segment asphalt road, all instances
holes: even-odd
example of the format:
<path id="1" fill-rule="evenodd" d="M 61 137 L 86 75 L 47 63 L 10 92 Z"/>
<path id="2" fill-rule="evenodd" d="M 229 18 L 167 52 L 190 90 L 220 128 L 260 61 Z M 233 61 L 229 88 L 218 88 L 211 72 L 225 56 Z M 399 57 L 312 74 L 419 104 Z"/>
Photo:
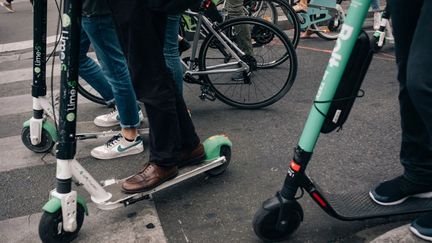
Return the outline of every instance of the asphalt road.
<path id="1" fill-rule="evenodd" d="M 198 133 L 203 140 L 213 134 L 226 133 L 233 143 L 232 159 L 230 167 L 223 175 L 213 178 L 202 175 L 158 193 L 153 197 L 166 236 L 170 242 L 260 242 L 252 231 L 251 222 L 254 214 L 262 202 L 280 189 L 286 172 L 288 163 L 292 156 L 328 60 L 334 42 L 314 38 L 301 41 L 297 50 L 299 65 L 297 79 L 288 94 L 277 103 L 267 108 L 258 110 L 241 110 L 230 107 L 218 101 L 202 101 L 198 99 L 199 87 L 192 85 L 185 86 L 185 97 Z M 347 122 L 341 131 L 321 136 L 314 152 L 313 158 L 308 167 L 308 173 L 326 193 L 358 192 L 365 193 L 379 181 L 390 178 L 401 173 L 402 169 L 398 161 L 400 140 L 399 115 L 397 99 L 398 87 L 393 50 L 389 44 L 380 55 L 374 57 L 362 87 L 366 96 L 357 100 Z M 49 164 L 0 172 L 0 221 L 39 212 L 55 182 L 55 165 Z M 342 222 L 327 216 L 306 194 L 300 201 L 305 215 L 303 223 L 292 237 L 290 242 L 363 242 L 355 233 L 373 226 L 404 218 L 381 219 L 357 222 Z M 19 1 L 16 5 L 17 15 L 6 14 L 0 9 L 0 44 L 31 39 L 31 10 L 26 6 L 27 2 Z M 144 154 L 110 161 L 99 161 L 85 155 L 82 160 L 85 167 L 97 178 L 123 177 L 135 172 L 148 157 L 147 150 Z M 19 135 L 23 122 L 30 117 L 29 111 L 3 116 L 0 111 L 0 139 Z M 0 84 L 0 98 L 29 94 L 29 80 L 21 82 Z M 89 103 L 79 106 L 79 121 L 91 121 L 95 115 L 107 112 L 105 108 Z M 0 72 L 31 66 L 31 60 L 20 60 L 0 63 Z M 55 16 L 55 9 L 52 5 L 49 10 L 49 16 Z M 54 33 L 54 25 L 50 25 L 50 33 Z M 370 20 L 365 27 L 370 30 Z M 29 105 L 17 103 L 17 107 Z"/>

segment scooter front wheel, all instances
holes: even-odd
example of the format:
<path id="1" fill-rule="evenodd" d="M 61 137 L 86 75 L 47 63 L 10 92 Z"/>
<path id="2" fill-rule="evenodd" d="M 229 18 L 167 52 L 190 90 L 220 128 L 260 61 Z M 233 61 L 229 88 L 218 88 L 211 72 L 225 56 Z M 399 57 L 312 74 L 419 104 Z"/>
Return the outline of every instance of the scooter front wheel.
<path id="1" fill-rule="evenodd" d="M 219 166 L 205 172 L 207 174 L 210 176 L 217 176 L 223 173 L 229 165 L 231 158 L 231 149 L 229 146 L 225 145 L 222 145 L 220 149 L 220 156 L 225 156 L 226 160 L 227 161 L 223 164 Z"/>
<path id="2" fill-rule="evenodd" d="M 43 243 L 66 242 L 70 242 L 76 238 L 84 220 L 84 215 L 85 211 L 83 207 L 79 204 L 77 204 L 76 218 L 77 224 L 77 229 L 73 232 L 68 232 L 64 231 L 63 226 L 62 210 L 61 208 L 54 213 L 44 212 L 40 220 L 39 227 L 39 236 Z"/>
<path id="3" fill-rule="evenodd" d="M 37 153 L 44 153 L 50 151 L 53 146 L 55 143 L 49 132 L 44 129 L 42 129 L 40 143 L 36 145 L 31 144 L 30 131 L 30 127 L 24 127 L 22 130 L 21 137 L 23 144 L 30 150 Z"/>
<path id="4" fill-rule="evenodd" d="M 289 205 L 284 205 L 283 214 L 283 219 L 279 218 L 281 217 L 282 204 L 273 202 L 278 201 L 273 198 L 263 203 L 263 205 L 256 213 L 253 220 L 253 228 L 257 236 L 261 239 L 266 242 L 275 242 L 287 240 L 295 231 L 299 226 L 303 218 L 303 212 L 301 207 L 297 201 L 292 201 L 287 204 Z"/>

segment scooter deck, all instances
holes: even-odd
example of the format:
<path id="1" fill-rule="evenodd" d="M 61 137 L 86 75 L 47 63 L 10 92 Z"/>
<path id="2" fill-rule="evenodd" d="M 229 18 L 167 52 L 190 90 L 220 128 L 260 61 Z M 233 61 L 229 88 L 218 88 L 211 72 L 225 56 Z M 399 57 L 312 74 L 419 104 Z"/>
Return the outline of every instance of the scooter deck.
<path id="1" fill-rule="evenodd" d="M 388 216 L 423 212 L 432 210 L 432 199 L 409 198 L 401 204 L 392 206 L 383 206 L 376 203 L 369 197 L 369 192 L 360 192 L 343 194 L 325 195 L 328 201 L 336 212 L 340 215 L 342 220 L 353 220 Z"/>
<path id="2" fill-rule="evenodd" d="M 222 156 L 214 160 L 206 161 L 202 163 L 194 166 L 190 166 L 180 169 L 178 176 L 170 180 L 163 183 L 155 188 L 143 192 L 132 194 L 127 194 L 122 191 L 122 184 L 127 178 L 122 179 L 118 180 L 113 179 L 104 181 L 104 189 L 108 192 L 112 194 L 111 199 L 107 202 L 96 205 L 101 209 L 110 210 L 124 205 L 126 206 L 140 200 L 149 199 L 151 194 L 171 186 L 180 182 L 217 167 L 227 162 L 226 156 Z"/>

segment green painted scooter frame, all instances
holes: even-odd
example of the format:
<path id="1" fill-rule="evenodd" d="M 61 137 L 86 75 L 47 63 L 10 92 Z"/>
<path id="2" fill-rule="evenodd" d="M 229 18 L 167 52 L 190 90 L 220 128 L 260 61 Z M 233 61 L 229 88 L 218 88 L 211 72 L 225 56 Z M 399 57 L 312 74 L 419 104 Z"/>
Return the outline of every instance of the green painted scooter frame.
<path id="1" fill-rule="evenodd" d="M 305 171 L 310 160 L 328 112 L 337 89 L 346 70 L 348 61 L 357 43 L 366 43 L 368 47 L 368 53 L 372 54 L 372 48 L 366 34 L 362 33 L 363 38 L 358 38 L 370 4 L 370 0 L 353 0 L 351 4 L 344 24 L 335 45 L 320 85 L 297 146 L 295 149 L 293 158 L 290 162 L 285 180 L 281 190 L 277 192 L 275 196 L 266 200 L 256 213 L 253 222 L 254 231 L 261 239 L 272 242 L 286 240 L 299 226 L 303 218 L 303 211 L 296 197 L 296 193 L 300 189 L 305 190 L 318 205 L 329 215 L 338 219 L 349 221 L 423 212 L 432 210 L 432 200 L 418 199 L 411 198 L 402 204 L 395 206 L 382 206 L 375 203 L 369 197 L 368 192 L 353 192 L 342 194 L 334 194 L 326 198 L 316 184 L 307 176 Z M 364 75 L 367 70 L 366 61 L 368 66 L 371 59 L 365 59 L 362 64 L 366 66 L 359 75 Z"/>

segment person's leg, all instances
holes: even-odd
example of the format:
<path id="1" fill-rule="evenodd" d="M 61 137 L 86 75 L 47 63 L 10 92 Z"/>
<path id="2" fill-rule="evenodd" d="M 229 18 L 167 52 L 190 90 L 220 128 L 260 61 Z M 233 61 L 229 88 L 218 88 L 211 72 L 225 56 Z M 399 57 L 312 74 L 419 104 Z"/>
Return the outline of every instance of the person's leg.
<path id="1" fill-rule="evenodd" d="M 170 70 L 174 80 L 175 80 L 177 88 L 179 92 L 178 93 L 182 95 L 183 93 L 183 70 L 179 55 L 179 46 L 178 37 L 180 21 L 180 15 L 168 15 L 165 33 L 164 47 L 164 51 L 165 61 L 168 68 Z"/>
<path id="2" fill-rule="evenodd" d="M 139 100 L 143 101 L 147 112 L 150 129 L 149 139 L 150 161 L 134 176 L 128 179 L 123 185 L 123 190 L 129 193 L 146 190 L 174 177 L 178 172 L 179 157 L 182 150 L 193 151 L 199 144 L 199 139 L 195 131 L 182 97 L 176 90 L 175 83 L 167 69 L 163 55 L 163 47 L 166 22 L 166 16 L 159 13 L 150 12 L 140 0 L 108 0 L 110 5 L 123 48 L 127 57 L 133 83 Z"/>
<path id="3" fill-rule="evenodd" d="M 410 180 L 417 184 L 432 186 L 432 90 L 432 77 L 430 73 L 432 50 L 430 44 L 432 41 L 432 22 L 429 20 L 432 15 L 432 1 L 423 1 L 423 3 L 410 49 L 406 73 L 407 79 L 406 84 L 406 88 L 419 117 L 421 121 L 423 129 L 417 133 L 409 134 L 405 140 L 412 146 L 409 150 L 405 150 L 404 158 L 405 176 Z M 411 232 L 425 240 L 432 241 L 432 213 L 428 213 L 413 221 L 410 227 Z"/>
<path id="4" fill-rule="evenodd" d="M 299 0 L 295 6 L 293 6 L 294 11 L 298 12 L 303 11 L 303 12 L 307 12 L 308 6 L 308 1 L 306 0 Z"/>
<path id="5" fill-rule="evenodd" d="M 122 130 L 120 134 L 112 138 L 104 145 L 94 148 L 91 152 L 92 156 L 101 159 L 108 159 L 120 157 L 139 153 L 143 151 L 143 145 L 141 137 L 138 135 L 137 128 L 140 124 L 140 119 L 138 115 L 138 108 L 135 95 L 124 56 L 117 38 L 111 16 L 107 15 L 87 18 L 83 16 L 83 28 L 88 36 L 94 48 L 100 62 L 106 78 L 111 86 L 115 101 Z"/>
<path id="6" fill-rule="evenodd" d="M 235 28 L 236 34 L 237 34 L 236 43 L 242 51 L 243 51 L 248 55 L 253 55 L 253 51 L 252 46 L 250 29 L 246 25 L 242 25 Z M 226 0 L 225 7 L 228 13 L 228 18 L 233 18 L 243 16 L 245 15 L 243 4 L 243 0 Z"/>
<path id="7" fill-rule="evenodd" d="M 432 65 L 432 49 L 431 45 L 432 41 L 432 21 L 429 20 L 432 15 L 432 5 L 430 1 L 423 1 L 423 4 L 410 49 L 407 65 L 406 76 L 406 88 L 413 106 L 410 110 L 410 113 L 405 115 L 405 121 L 412 122 L 416 125 L 415 130 L 410 130 L 412 126 L 408 127 L 409 132 L 404 134 L 403 142 L 407 144 L 408 149 L 404 149 L 402 157 L 405 170 L 405 176 L 411 181 L 418 184 L 432 185 L 432 76 L 430 72 Z M 414 109 L 417 114 L 412 114 Z"/>
<path id="8" fill-rule="evenodd" d="M 122 128 L 135 128 L 139 126 L 138 107 L 136 102 L 136 98 L 130 78 L 128 68 L 115 31 L 111 16 L 107 15 L 88 18 L 83 17 L 84 28 L 94 48 L 106 77 L 106 78 L 111 86 L 117 108 L 118 109 Z"/>
<path id="9" fill-rule="evenodd" d="M 371 7 L 373 14 L 373 28 L 374 30 L 378 30 L 380 25 L 381 17 L 381 11 L 380 4 L 380 0 L 372 0 L 371 3 Z"/>
<path id="10" fill-rule="evenodd" d="M 411 1 L 397 0 L 393 0 L 389 2 L 391 16 L 393 20 L 397 65 L 398 63 L 398 78 L 400 87 L 399 98 L 402 134 L 402 139 L 400 157 L 401 162 L 405 170 L 403 175 L 389 181 L 384 182 L 379 185 L 370 192 L 372 199 L 376 202 L 382 205 L 393 205 L 401 203 L 407 198 L 411 196 L 416 196 L 427 197 L 432 196 L 432 168 L 431 164 L 432 160 L 431 141 L 430 124 L 427 125 L 424 116 L 430 116 L 432 113 L 426 110 L 420 110 L 414 102 L 418 94 L 413 94 L 413 90 L 416 90 L 417 81 L 413 81 L 413 71 L 417 72 L 411 63 L 412 53 L 418 46 L 413 49 L 413 36 L 423 36 L 426 34 L 416 29 L 418 18 L 423 1 L 419 0 Z M 428 46 L 422 46 L 421 52 L 430 53 L 424 50 Z M 410 71 L 406 68 L 410 62 Z M 429 112 L 429 114 L 421 114 L 419 113 Z M 426 82 L 423 78 L 420 82 Z M 426 89 L 422 91 L 430 92 Z"/>
<path id="11" fill-rule="evenodd" d="M 111 87 L 103 73 L 101 67 L 91 58 L 87 56 L 90 44 L 90 41 L 84 29 L 87 21 L 83 21 L 82 25 L 83 29 L 81 30 L 80 41 L 79 69 L 79 74 L 81 78 L 82 78 L 100 94 L 107 104 L 111 104 L 114 100 L 113 91 L 112 93 Z"/>
<path id="12" fill-rule="evenodd" d="M 372 0 L 371 3 L 371 5 L 370 6 L 373 12 L 379 12 L 381 10 L 380 7 L 380 0 Z"/>

